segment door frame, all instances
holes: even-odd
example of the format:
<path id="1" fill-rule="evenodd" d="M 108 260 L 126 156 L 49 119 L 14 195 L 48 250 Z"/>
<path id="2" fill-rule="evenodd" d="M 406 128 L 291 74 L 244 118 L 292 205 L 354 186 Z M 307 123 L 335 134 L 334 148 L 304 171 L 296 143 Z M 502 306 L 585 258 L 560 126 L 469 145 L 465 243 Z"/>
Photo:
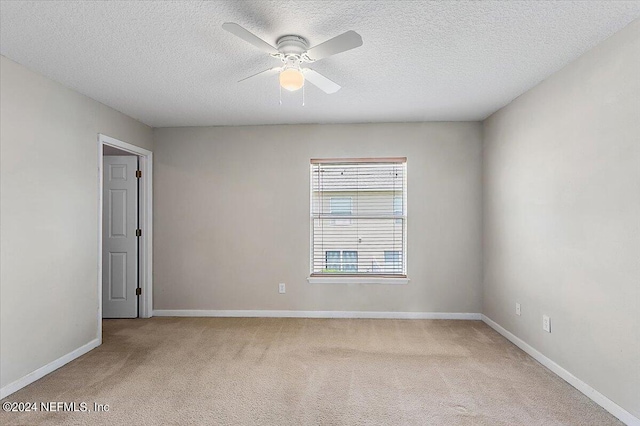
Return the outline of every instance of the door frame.
<path id="1" fill-rule="evenodd" d="M 142 290 L 142 295 L 139 301 L 139 318 L 151 318 L 153 312 L 152 251 L 153 231 L 152 227 L 153 199 L 152 173 L 153 155 L 152 151 L 121 141 L 103 134 L 98 134 L 98 181 L 99 188 L 98 221 L 98 325 L 100 343 L 102 336 L 102 273 L 103 229 L 103 149 L 105 145 L 111 146 L 134 154 L 139 157 L 139 167 L 142 173 L 138 196 L 139 204 L 139 228 L 143 230 L 139 248 L 139 285 Z"/>

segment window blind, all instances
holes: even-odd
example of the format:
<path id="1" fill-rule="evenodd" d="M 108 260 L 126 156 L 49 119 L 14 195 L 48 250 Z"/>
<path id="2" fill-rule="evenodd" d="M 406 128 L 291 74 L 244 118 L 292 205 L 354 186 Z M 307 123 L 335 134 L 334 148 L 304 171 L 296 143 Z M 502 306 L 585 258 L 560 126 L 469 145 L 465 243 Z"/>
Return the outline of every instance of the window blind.
<path id="1" fill-rule="evenodd" d="M 344 275 L 366 275 L 406 277 L 406 158 L 338 159 L 311 160 L 311 276 Z"/>

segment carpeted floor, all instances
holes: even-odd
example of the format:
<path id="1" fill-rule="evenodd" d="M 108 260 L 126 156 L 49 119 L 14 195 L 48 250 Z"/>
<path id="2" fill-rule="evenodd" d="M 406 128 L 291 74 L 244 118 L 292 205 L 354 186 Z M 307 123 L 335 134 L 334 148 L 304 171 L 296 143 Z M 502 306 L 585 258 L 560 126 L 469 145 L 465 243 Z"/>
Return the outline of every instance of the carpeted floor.
<path id="1" fill-rule="evenodd" d="M 190 424 L 293 425 L 617 425 L 621 423 L 578 391 L 546 369 L 480 321 L 327 319 L 201 318 L 154 318 L 133 320 L 105 320 L 103 345 L 6 399 L 10 401 L 86 402 L 91 411 L 96 403 L 109 405 L 109 412 L 60 412 L 0 413 L 0 424 L 185 425 Z"/>

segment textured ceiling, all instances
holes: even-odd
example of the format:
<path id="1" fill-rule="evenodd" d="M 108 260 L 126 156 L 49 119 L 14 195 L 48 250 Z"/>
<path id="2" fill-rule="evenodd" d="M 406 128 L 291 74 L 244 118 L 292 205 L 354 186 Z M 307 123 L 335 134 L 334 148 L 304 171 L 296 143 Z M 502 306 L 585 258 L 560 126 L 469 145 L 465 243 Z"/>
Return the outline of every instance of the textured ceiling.
<path id="1" fill-rule="evenodd" d="M 3 55 L 154 127 L 253 124 L 481 120 L 635 19 L 640 16 L 640 1 L 488 1 L 484 2 L 422 1 L 237 1 L 145 2 L 1 1 L 0 6 L 0 50 Z M 223 22 L 236 22 L 273 44 L 281 34 L 302 34 L 313 46 L 348 30 L 356 30 L 364 39 L 364 46 L 312 64 L 314 68 L 342 86 L 340 91 L 329 96 L 309 84 L 306 90 L 306 105 L 301 107 L 301 92 L 283 93 L 283 103 L 280 107 L 277 76 L 260 77 L 240 83 L 235 81 L 251 74 L 278 65 L 278 61 L 220 28 Z"/>

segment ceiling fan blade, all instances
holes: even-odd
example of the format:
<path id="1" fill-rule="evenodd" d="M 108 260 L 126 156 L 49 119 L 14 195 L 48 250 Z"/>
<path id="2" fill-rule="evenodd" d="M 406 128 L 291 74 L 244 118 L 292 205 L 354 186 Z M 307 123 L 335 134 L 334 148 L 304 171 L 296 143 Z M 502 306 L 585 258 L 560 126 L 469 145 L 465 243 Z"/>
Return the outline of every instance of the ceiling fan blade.
<path id="1" fill-rule="evenodd" d="M 317 60 L 361 46 L 363 45 L 362 37 L 354 31 L 348 31 L 312 48 L 307 51 L 307 54 L 310 59 Z"/>
<path id="2" fill-rule="evenodd" d="M 342 87 L 337 84 L 321 74 L 314 70 L 309 68 L 302 68 L 306 81 L 314 85 L 326 93 L 331 94 L 336 92 Z"/>
<path id="3" fill-rule="evenodd" d="M 222 26 L 222 28 L 249 43 L 253 45 L 259 49 L 267 53 L 273 54 L 277 54 L 278 50 L 274 47 L 265 41 L 261 39 L 252 33 L 235 23 L 226 22 Z"/>
<path id="4" fill-rule="evenodd" d="M 238 81 L 239 82 L 241 82 L 251 78 L 262 74 L 271 72 L 276 71 L 280 71 L 281 69 L 281 67 L 274 67 L 276 68 L 271 68 L 254 74 L 244 78 Z"/>

